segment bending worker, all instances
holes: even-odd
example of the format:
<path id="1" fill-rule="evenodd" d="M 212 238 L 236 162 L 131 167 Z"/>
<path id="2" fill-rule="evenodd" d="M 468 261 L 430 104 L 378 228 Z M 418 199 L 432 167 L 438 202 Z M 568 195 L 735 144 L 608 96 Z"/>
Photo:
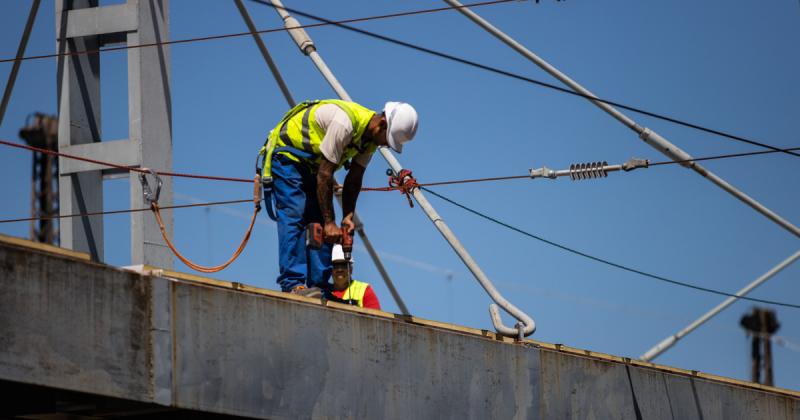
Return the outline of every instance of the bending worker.
<path id="1" fill-rule="evenodd" d="M 353 264 L 354 260 L 346 261 L 341 244 L 335 244 L 332 251 L 333 283 L 332 300 L 362 307 L 381 310 L 380 303 L 372 287 L 367 283 L 361 282 L 352 278 Z"/>
<path id="2" fill-rule="evenodd" d="M 275 213 L 269 215 L 277 221 L 279 245 L 279 272 L 277 282 L 283 291 L 314 297 L 330 291 L 331 261 L 332 244 L 341 242 L 341 228 L 352 232 L 355 228 L 353 217 L 365 170 L 377 147 L 388 146 L 398 153 L 402 152 L 403 145 L 415 136 L 419 116 L 410 104 L 399 102 L 387 102 L 382 112 L 377 113 L 356 103 L 337 100 L 305 101 L 290 110 L 270 133 L 262 151 L 264 158 L 262 177 L 265 182 L 265 196 L 268 213 L 273 211 L 270 195 L 274 195 Z M 333 204 L 334 172 L 342 166 L 348 167 L 342 190 L 342 215 L 340 227 L 336 224 Z M 325 243 L 318 250 L 306 246 L 305 231 L 310 223 L 322 224 Z"/>

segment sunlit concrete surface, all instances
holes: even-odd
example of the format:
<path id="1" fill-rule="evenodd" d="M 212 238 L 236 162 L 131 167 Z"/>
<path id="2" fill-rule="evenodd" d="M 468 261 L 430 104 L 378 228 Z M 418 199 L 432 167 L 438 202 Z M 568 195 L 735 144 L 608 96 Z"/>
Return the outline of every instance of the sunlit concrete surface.
<path id="1" fill-rule="evenodd" d="M 23 408 L 0 408 L 0 415 L 67 412 L 83 407 L 82 415 L 100 414 L 100 406 L 107 415 L 198 413 L 261 418 L 417 418 L 487 418 L 758 419 L 800 419 L 800 393 L 533 341 L 517 342 L 488 332 L 293 296 L 238 284 L 155 270 L 130 271 L 94 263 L 56 249 L 0 240 L 0 390 L 16 399 L 46 391 L 80 394 L 81 407 L 53 404 L 36 408 L 35 400 Z"/>

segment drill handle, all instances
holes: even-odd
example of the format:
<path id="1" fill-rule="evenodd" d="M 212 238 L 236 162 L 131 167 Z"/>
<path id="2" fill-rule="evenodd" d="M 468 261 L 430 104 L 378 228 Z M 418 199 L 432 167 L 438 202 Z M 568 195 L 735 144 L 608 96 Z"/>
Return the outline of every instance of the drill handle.
<path id="1" fill-rule="evenodd" d="M 348 252 L 352 250 L 353 244 L 353 237 L 351 232 L 349 232 L 347 228 L 343 228 L 342 231 L 342 245 L 343 251 Z"/>

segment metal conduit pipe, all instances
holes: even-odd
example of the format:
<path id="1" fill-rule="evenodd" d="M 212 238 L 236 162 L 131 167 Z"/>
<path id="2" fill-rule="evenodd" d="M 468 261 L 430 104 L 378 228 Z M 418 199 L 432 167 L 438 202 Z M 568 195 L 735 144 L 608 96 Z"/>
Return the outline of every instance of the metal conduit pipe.
<path id="1" fill-rule="evenodd" d="M 566 75 L 502 31 L 456 0 L 443 0 L 448 4 L 454 7 L 459 12 L 507 45 L 579 94 L 584 95 L 588 100 L 635 132 L 646 143 L 671 159 L 676 161 L 693 159 L 690 155 L 666 139 L 650 129 L 641 126 L 609 104 L 599 101 L 594 94 Z M 788 231 L 800 238 L 800 229 L 785 219 L 699 164 L 692 162 L 686 162 L 681 165 L 693 170 Z"/>
<path id="2" fill-rule="evenodd" d="M 235 0 L 235 3 L 241 15 L 252 35 L 273 76 L 290 108 L 295 106 L 296 102 L 293 97 L 279 70 L 256 28 L 246 8 L 241 0 Z M 374 248 L 365 231 L 358 213 L 354 211 L 354 222 L 356 226 L 356 231 L 363 243 L 382 278 L 402 314 L 406 315 L 410 315 L 408 308 L 394 285 L 388 272 L 382 262 L 377 252 Z M 342 200 L 341 196 L 337 194 L 336 197 L 341 207 Z"/>
<path id="3" fill-rule="evenodd" d="M 800 257 L 800 250 L 799 250 L 770 270 L 737 292 L 735 296 L 731 296 L 683 329 L 675 334 L 668 337 L 639 357 L 641 361 L 650 361 L 673 346 L 679 340 L 690 333 L 717 314 L 751 291 L 788 266 Z"/>
<path id="4" fill-rule="evenodd" d="M 436 227 L 495 303 L 490 305 L 490 314 L 495 329 L 501 334 L 513 337 L 528 336 L 534 332 L 536 327 L 535 322 L 532 318 L 505 299 L 494 286 L 490 279 L 485 275 L 478 265 L 428 201 L 421 190 L 417 188 L 412 193 L 417 202 Z M 308 55 L 330 85 L 342 100 L 352 101 L 352 99 L 327 66 L 317 52 L 313 42 L 303 28 L 297 28 L 299 22 L 288 13 L 280 0 L 270 0 L 272 5 L 283 19 L 285 26 L 303 54 Z M 396 175 L 404 168 L 387 147 L 379 147 L 379 151 Z M 498 305 L 520 322 L 514 327 L 504 325 L 499 313 Z"/>

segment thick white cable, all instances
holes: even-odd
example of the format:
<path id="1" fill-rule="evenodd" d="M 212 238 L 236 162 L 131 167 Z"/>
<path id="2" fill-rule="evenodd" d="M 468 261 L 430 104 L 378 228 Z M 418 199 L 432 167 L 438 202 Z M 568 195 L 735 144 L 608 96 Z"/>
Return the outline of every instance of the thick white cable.
<path id="1" fill-rule="evenodd" d="M 412 193 L 417 202 L 439 231 L 496 304 L 490 305 L 490 313 L 495 329 L 501 334 L 514 337 L 521 335 L 528 336 L 534 332 L 536 327 L 535 322 L 531 317 L 512 304 L 503 297 L 435 210 L 419 188 L 415 188 Z M 308 35 L 302 28 L 298 28 L 299 22 L 288 13 L 280 0 L 269 0 L 284 22 L 285 26 L 302 52 L 310 57 L 313 62 L 340 98 L 347 101 L 353 100 L 317 52 L 314 43 Z M 387 147 L 379 147 L 379 151 L 396 175 L 404 169 L 400 163 Z M 497 304 L 518 320 L 522 324 L 514 327 L 509 327 L 503 324 L 497 309 Z"/>
<path id="2" fill-rule="evenodd" d="M 633 120 L 609 104 L 599 101 L 594 94 L 534 53 L 505 33 L 456 0 L 443 0 L 448 4 L 488 32 L 576 92 L 582 95 L 598 107 L 634 131 L 644 141 L 649 145 L 673 160 L 678 161 L 690 160 L 691 156 L 654 131 L 639 125 Z M 800 238 L 800 229 L 790 222 L 697 163 L 688 162 L 681 165 L 693 170 L 788 231 Z"/>
<path id="3" fill-rule="evenodd" d="M 294 107 L 296 103 L 276 64 L 274 62 L 266 46 L 258 33 L 249 13 L 241 0 L 235 0 L 235 3 L 247 26 L 250 31 L 272 74 L 280 88 L 286 101 L 290 107 Z M 356 225 L 356 232 L 361 239 L 371 258 L 394 300 L 403 315 L 410 315 L 408 308 L 393 283 L 377 252 L 374 248 L 366 233 L 358 213 L 354 211 L 354 222 Z M 342 205 L 341 196 L 336 195 L 338 202 Z"/>
<path id="4" fill-rule="evenodd" d="M 786 259 L 740 290 L 735 295 L 728 298 L 677 333 L 666 338 L 642 355 L 640 359 L 644 361 L 650 361 L 672 347 L 679 340 L 687 335 L 719 313 L 739 299 L 739 297 L 744 296 L 757 287 L 787 267 L 800 257 L 800 249 L 791 256 Z"/>

